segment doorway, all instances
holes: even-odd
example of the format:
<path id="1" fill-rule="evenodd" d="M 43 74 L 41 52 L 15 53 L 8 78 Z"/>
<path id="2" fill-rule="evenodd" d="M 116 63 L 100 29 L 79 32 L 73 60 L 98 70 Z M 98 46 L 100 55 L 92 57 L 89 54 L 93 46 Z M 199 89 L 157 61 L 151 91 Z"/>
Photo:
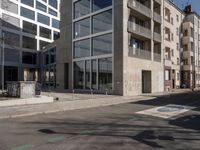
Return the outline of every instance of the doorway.
<path id="1" fill-rule="evenodd" d="M 143 70 L 142 73 L 142 93 L 151 93 L 152 91 L 152 87 L 151 89 L 152 84 L 151 73 L 151 71 L 147 71 Z"/>

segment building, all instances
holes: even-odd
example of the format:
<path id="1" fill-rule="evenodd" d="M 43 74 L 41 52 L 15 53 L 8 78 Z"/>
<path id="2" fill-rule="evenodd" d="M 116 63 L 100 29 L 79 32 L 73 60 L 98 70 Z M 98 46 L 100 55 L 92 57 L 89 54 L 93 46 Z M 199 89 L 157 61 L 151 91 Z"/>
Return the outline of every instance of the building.
<path id="1" fill-rule="evenodd" d="M 175 4 L 168 0 L 164 0 L 164 16 L 163 14 L 164 21 L 164 48 L 165 50 L 164 55 L 165 75 L 165 81 L 164 83 L 165 87 L 165 91 L 169 91 L 173 89 L 176 89 L 181 87 L 181 63 L 182 37 L 182 24 L 185 17 L 185 13 L 176 6 Z"/>
<path id="2" fill-rule="evenodd" d="M 192 12 L 192 10 L 191 6 L 187 6 L 185 11 L 187 15 L 186 16 L 184 19 L 182 26 L 183 34 L 182 42 L 183 44 L 183 53 L 182 51 L 183 58 L 182 63 L 183 61 L 182 68 L 182 79 L 183 85 L 187 88 L 199 88 L 200 86 L 200 59 L 199 55 L 200 49 L 200 16 L 194 12 Z"/>
<path id="3" fill-rule="evenodd" d="M 1 60 L 0 62 L 2 67 L 2 58 L 4 55 L 5 61 L 4 73 L 5 81 L 15 81 L 19 80 L 26 81 L 40 81 L 40 51 L 45 48 L 45 46 L 51 43 L 58 38 L 60 30 L 59 28 L 60 18 L 60 0 L 0 0 L 0 37 L 4 37 L 5 48 L 3 56 L 1 48 Z M 2 49 L 3 40 L 1 40 L 0 45 Z"/>
<path id="4" fill-rule="evenodd" d="M 163 20 L 162 16 L 163 12 L 163 0 L 142 0 L 138 1 L 134 0 L 108 0 L 104 1 L 94 0 L 63 0 L 61 7 L 61 32 L 60 43 L 57 47 L 56 58 L 57 56 L 56 73 L 57 89 L 75 89 L 83 91 L 88 91 L 92 90 L 97 92 L 104 93 L 108 92 L 112 94 L 125 95 L 137 95 L 142 93 L 161 92 L 164 90 L 164 77 L 163 52 Z"/>

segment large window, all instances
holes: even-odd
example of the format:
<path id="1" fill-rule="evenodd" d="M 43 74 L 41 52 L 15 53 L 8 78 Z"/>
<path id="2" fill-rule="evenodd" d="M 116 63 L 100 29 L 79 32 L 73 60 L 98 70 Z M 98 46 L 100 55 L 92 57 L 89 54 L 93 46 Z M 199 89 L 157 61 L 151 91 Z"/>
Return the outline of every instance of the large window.
<path id="1" fill-rule="evenodd" d="M 49 42 L 41 41 L 40 42 L 40 50 L 45 49 L 47 45 L 51 44 Z"/>
<path id="2" fill-rule="evenodd" d="M 97 15 L 93 16 L 92 23 L 93 21 L 93 33 L 99 33 L 97 32 L 107 31 L 112 29 L 112 10 L 111 10 L 104 12 Z"/>
<path id="3" fill-rule="evenodd" d="M 75 22 L 75 25 L 74 38 L 77 38 L 89 35 L 90 33 L 90 19 L 88 18 L 85 19 L 77 22 Z"/>
<path id="4" fill-rule="evenodd" d="M 5 44 L 10 45 L 12 47 L 19 47 L 20 45 L 20 36 L 17 34 L 5 31 L 3 31 L 4 35 L 4 37 L 5 41 L 4 39 Z"/>
<path id="5" fill-rule="evenodd" d="M 29 37 L 23 36 L 23 48 L 31 49 L 35 49 L 36 51 L 37 47 L 37 40 L 33 38 Z"/>
<path id="6" fill-rule="evenodd" d="M 59 29 L 60 29 L 60 21 L 52 18 L 52 27 Z"/>
<path id="7" fill-rule="evenodd" d="M 100 59 L 99 62 L 99 90 L 111 90 L 112 88 L 112 58 L 107 58 L 105 59 Z"/>
<path id="8" fill-rule="evenodd" d="M 92 60 L 92 89 L 98 89 L 97 84 L 97 60 Z"/>
<path id="9" fill-rule="evenodd" d="M 40 10 L 44 12 L 47 12 L 47 6 L 46 6 L 43 4 L 37 1 L 36 3 L 36 7 L 39 11 Z"/>
<path id="10" fill-rule="evenodd" d="M 46 38 L 51 39 L 51 30 L 40 26 L 40 36 Z"/>
<path id="11" fill-rule="evenodd" d="M 8 62 L 14 62 L 19 63 L 20 61 L 20 56 L 19 58 L 20 55 L 19 50 L 12 49 L 8 48 L 5 48 L 5 54 L 4 52 L 5 61 Z"/>
<path id="12" fill-rule="evenodd" d="M 50 7 L 48 10 L 48 13 L 52 15 L 57 17 L 58 15 L 58 13 L 52 9 Z"/>
<path id="13" fill-rule="evenodd" d="M 23 52 L 22 55 L 22 63 L 27 64 L 36 64 L 37 60 L 37 54 L 35 53 L 27 52 Z"/>
<path id="14" fill-rule="evenodd" d="M 23 32 L 30 33 L 30 34 L 37 35 L 37 25 L 35 25 L 35 24 L 24 21 L 23 22 Z"/>
<path id="15" fill-rule="evenodd" d="M 92 55 L 94 56 L 99 55 L 108 54 L 112 53 L 112 34 L 108 34 L 106 35 L 100 36 L 93 38 L 92 43 L 93 47 L 92 48 Z"/>
<path id="16" fill-rule="evenodd" d="M 37 20 L 38 22 L 48 25 L 50 24 L 50 18 L 47 16 L 43 15 L 39 13 L 38 12 Z"/>
<path id="17" fill-rule="evenodd" d="M 57 9 L 58 5 L 58 4 L 57 0 L 49 0 L 49 5 Z"/>
<path id="18" fill-rule="evenodd" d="M 23 7 L 21 7 L 21 16 L 25 17 L 29 19 L 35 20 L 35 12 L 30 10 Z"/>
<path id="19" fill-rule="evenodd" d="M 84 62 L 82 61 L 78 62 L 75 62 L 74 65 L 74 88 L 77 89 L 83 89 L 84 87 Z"/>
<path id="20" fill-rule="evenodd" d="M 33 7 L 34 5 L 34 0 L 21 0 L 22 3 L 29 6 Z"/>
<path id="21" fill-rule="evenodd" d="M 78 58 L 90 56 L 90 40 L 88 39 L 80 41 L 74 43 L 74 58 Z"/>
<path id="22" fill-rule="evenodd" d="M 85 61 L 85 88 L 87 89 L 91 89 L 91 77 L 90 72 L 91 66 L 91 62 L 92 61 L 89 60 Z"/>
<path id="23" fill-rule="evenodd" d="M 92 0 L 92 7 L 93 11 L 96 11 L 107 7 L 112 5 L 112 0 L 107 0 L 103 1 L 99 0 Z"/>
<path id="24" fill-rule="evenodd" d="M 74 4 L 74 18 L 77 18 L 85 15 L 90 13 L 90 0 L 80 0 L 75 3 Z"/>

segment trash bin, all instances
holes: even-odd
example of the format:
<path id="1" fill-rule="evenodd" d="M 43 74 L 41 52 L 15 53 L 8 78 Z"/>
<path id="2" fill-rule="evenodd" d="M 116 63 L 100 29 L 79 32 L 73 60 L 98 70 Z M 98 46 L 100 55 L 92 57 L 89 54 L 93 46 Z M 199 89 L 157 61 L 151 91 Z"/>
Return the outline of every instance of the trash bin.
<path id="1" fill-rule="evenodd" d="M 36 83 L 36 87 L 35 91 L 36 95 L 41 95 L 41 86 L 43 86 L 39 83 Z"/>

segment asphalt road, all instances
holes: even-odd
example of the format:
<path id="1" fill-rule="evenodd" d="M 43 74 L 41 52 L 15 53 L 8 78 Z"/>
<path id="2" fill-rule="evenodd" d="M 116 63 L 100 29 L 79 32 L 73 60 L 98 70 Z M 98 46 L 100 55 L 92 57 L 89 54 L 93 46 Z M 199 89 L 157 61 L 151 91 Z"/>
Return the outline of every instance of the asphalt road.
<path id="1" fill-rule="evenodd" d="M 143 101 L 106 107 L 102 107 L 90 109 L 70 111 L 36 116 L 11 119 L 0 120 L 0 150 L 121 150 L 166 149 L 172 150 L 177 149 L 185 150 L 200 149 L 200 93 L 185 94 L 170 96 L 159 97 L 153 100 Z M 137 114 L 136 112 L 160 106 L 166 105 L 168 104 L 178 104 L 192 107 L 192 110 L 189 111 L 169 119 L 165 119 L 148 115 Z"/>

